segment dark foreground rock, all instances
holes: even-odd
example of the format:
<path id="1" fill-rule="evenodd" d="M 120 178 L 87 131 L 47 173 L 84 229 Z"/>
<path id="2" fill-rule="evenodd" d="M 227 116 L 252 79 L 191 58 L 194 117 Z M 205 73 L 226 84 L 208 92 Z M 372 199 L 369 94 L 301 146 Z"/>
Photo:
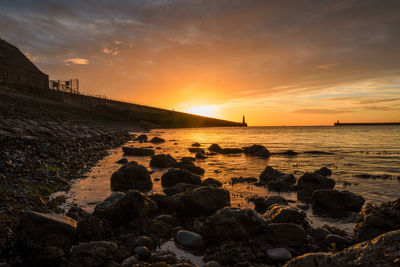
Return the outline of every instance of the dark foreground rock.
<path id="1" fill-rule="evenodd" d="M 267 235 L 268 239 L 288 246 L 293 247 L 301 247 L 306 240 L 306 234 L 303 228 L 297 224 L 289 223 L 272 223 L 268 225 Z"/>
<path id="2" fill-rule="evenodd" d="M 175 237 L 175 240 L 181 245 L 191 249 L 200 249 L 204 247 L 205 243 L 202 237 L 198 234 L 190 231 L 185 230 L 181 230 L 179 231 L 178 231 Z"/>
<path id="3" fill-rule="evenodd" d="M 275 205 L 270 206 L 264 215 L 268 223 L 292 223 L 297 224 L 301 226 L 305 229 L 309 229 L 310 227 L 308 222 L 306 219 L 306 214 L 303 210 L 285 205 L 273 204 Z"/>
<path id="4" fill-rule="evenodd" d="M 173 186 L 164 188 L 164 190 L 163 190 L 166 195 L 170 196 L 187 191 L 189 191 L 191 190 L 199 187 L 199 185 L 190 184 L 184 183 L 178 183 L 174 185 Z"/>
<path id="5" fill-rule="evenodd" d="M 265 158 L 270 156 L 270 154 L 269 150 L 265 147 L 261 145 L 257 145 L 255 144 L 253 145 L 248 147 L 244 147 L 243 150 L 246 155 L 261 157 L 263 157 Z"/>
<path id="6" fill-rule="evenodd" d="M 328 266 L 336 267 L 351 266 L 380 266 L 385 267 L 394 266 L 398 266 L 400 262 L 400 230 L 396 230 L 379 236 L 372 240 L 363 242 L 348 248 L 338 253 L 312 253 L 303 255 L 295 258 L 288 262 L 284 267 L 294 267 L 307 266 L 311 267 Z"/>
<path id="7" fill-rule="evenodd" d="M 94 241 L 86 243 L 81 243 L 77 245 L 72 247 L 71 251 L 70 262 L 70 266 L 85 266 L 89 267 L 100 266 L 114 266 L 119 262 L 121 262 L 124 256 L 115 243 L 106 241 Z"/>
<path id="8" fill-rule="evenodd" d="M 315 190 L 312 196 L 313 202 L 313 209 L 320 212 L 333 215 L 338 212 L 352 212 L 352 211 L 356 212 L 360 211 L 362 207 L 365 202 L 364 198 L 351 192 L 347 191 L 343 191 L 325 189 L 325 190 Z"/>
<path id="9" fill-rule="evenodd" d="M 169 187 L 179 183 L 187 183 L 196 185 L 200 185 L 201 183 L 201 177 L 192 173 L 190 171 L 182 169 L 178 169 L 172 168 L 162 175 L 161 180 L 161 185 L 165 187 Z"/>
<path id="10" fill-rule="evenodd" d="M 123 146 L 122 149 L 124 153 L 124 155 L 137 156 L 151 156 L 155 154 L 154 150 L 152 149 L 145 148 L 129 147 Z"/>
<path id="11" fill-rule="evenodd" d="M 320 174 L 319 175 L 327 177 L 332 175 L 332 171 L 328 168 L 327 167 L 323 167 L 313 172 L 316 174 Z"/>
<path id="12" fill-rule="evenodd" d="M 151 167 L 162 168 L 167 168 L 171 167 L 178 162 L 169 154 L 161 154 L 152 156 L 150 161 L 150 165 Z"/>
<path id="13" fill-rule="evenodd" d="M 200 187 L 195 189 L 174 195 L 173 198 L 177 200 L 177 201 L 181 207 L 178 211 L 180 215 L 185 216 L 189 216 L 210 215 L 216 211 L 225 207 L 230 206 L 230 195 L 229 191 L 220 188 L 210 187 Z"/>
<path id="14" fill-rule="evenodd" d="M 270 190 L 279 191 L 289 191 L 296 182 L 296 179 L 293 174 L 286 174 L 279 171 L 275 169 L 268 165 L 260 175 L 260 182 L 267 184 L 267 185 Z"/>
<path id="15" fill-rule="evenodd" d="M 124 165 L 114 173 L 112 174 L 111 179 L 111 186 L 112 190 L 125 192 L 132 189 L 136 189 L 140 191 L 144 191 L 144 192 L 148 191 L 152 188 L 153 184 L 149 173 L 147 169 L 143 166 L 133 161 Z"/>
<path id="16" fill-rule="evenodd" d="M 394 201 L 385 203 L 379 205 L 375 205 L 368 203 L 362 210 L 358 215 L 357 220 L 354 226 L 354 231 L 356 242 L 360 242 L 372 239 L 384 233 L 391 231 L 400 229 L 400 198 Z"/>
<path id="17" fill-rule="evenodd" d="M 204 174 L 205 170 L 204 169 L 200 167 L 195 165 L 193 162 L 187 161 L 180 161 L 182 162 L 178 162 L 172 165 L 172 167 L 177 168 L 184 169 L 189 171 L 195 174 L 201 175 Z"/>
<path id="18" fill-rule="evenodd" d="M 154 214 L 156 210 L 156 205 L 149 197 L 142 193 L 136 190 L 129 190 L 126 194 L 121 192 L 115 192 L 109 197 L 101 203 L 96 206 L 93 213 L 94 216 L 108 220 L 111 224 L 115 226 L 122 225 L 126 225 L 135 220 L 139 226 L 143 219 Z"/>
<path id="19" fill-rule="evenodd" d="M 207 186 L 222 187 L 222 183 L 219 181 L 213 178 L 208 178 L 204 180 L 203 181 L 201 185 L 203 186 Z"/>
<path id="20" fill-rule="evenodd" d="M 277 196 L 273 196 L 265 198 L 261 197 L 256 197 L 249 199 L 249 201 L 254 203 L 256 211 L 261 214 L 265 213 L 268 209 L 269 207 L 275 204 L 286 205 L 288 205 L 287 201 L 283 197 Z"/>
<path id="21" fill-rule="evenodd" d="M 318 190 L 327 189 L 331 189 L 335 186 L 335 182 L 333 179 L 329 178 L 313 173 L 306 173 L 298 179 L 297 188 L 297 192 L 299 197 L 302 198 L 307 198 L 311 199 L 311 197 L 314 191 Z"/>

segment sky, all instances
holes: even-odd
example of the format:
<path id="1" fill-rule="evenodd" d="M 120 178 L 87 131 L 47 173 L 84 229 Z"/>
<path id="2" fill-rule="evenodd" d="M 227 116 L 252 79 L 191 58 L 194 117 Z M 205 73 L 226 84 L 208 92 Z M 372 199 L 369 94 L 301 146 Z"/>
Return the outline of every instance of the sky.
<path id="1" fill-rule="evenodd" d="M 64 79 L 79 78 L 81 91 L 97 95 L 103 95 L 136 103 L 238 121 L 245 115 L 249 125 L 331 125 L 337 120 L 344 122 L 381 122 L 400 121 L 400 0 L 240 0 L 133 0 L 129 1 L 81 0 L 0 0 L 0 38 L 15 45 L 52 79 Z"/>

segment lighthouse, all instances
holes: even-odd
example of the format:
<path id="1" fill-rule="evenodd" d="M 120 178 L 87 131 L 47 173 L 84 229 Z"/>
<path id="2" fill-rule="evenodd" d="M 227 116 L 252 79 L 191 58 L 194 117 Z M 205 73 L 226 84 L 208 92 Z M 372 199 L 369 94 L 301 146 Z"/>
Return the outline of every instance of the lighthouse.
<path id="1" fill-rule="evenodd" d="M 247 126 L 247 124 L 245 120 L 245 116 L 243 114 L 241 126 Z"/>

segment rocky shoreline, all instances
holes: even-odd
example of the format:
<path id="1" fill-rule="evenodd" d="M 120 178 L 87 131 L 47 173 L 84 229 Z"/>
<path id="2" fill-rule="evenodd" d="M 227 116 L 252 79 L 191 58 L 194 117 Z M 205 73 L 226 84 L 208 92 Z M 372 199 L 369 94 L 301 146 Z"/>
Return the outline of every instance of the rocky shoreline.
<path id="1" fill-rule="evenodd" d="M 287 200 L 281 197 L 254 198 L 255 210 L 231 208 L 230 192 L 222 187 L 220 182 L 212 178 L 202 179 L 202 169 L 195 164 L 196 158 L 188 157 L 177 160 L 166 154 L 157 154 L 150 148 L 141 148 L 132 146 L 122 148 L 125 154 L 151 157 L 150 166 L 168 170 L 160 177 L 165 194 L 147 194 L 153 185 L 150 172 L 143 166 L 133 161 L 122 160 L 118 163 L 123 165 L 110 178 L 114 192 L 90 213 L 74 205 L 65 215 L 50 214 L 48 209 L 34 207 L 20 214 L 18 223 L 9 237 L 3 260 L 14 266 L 38 265 L 46 266 L 195 266 L 189 258 L 179 257 L 171 251 L 159 249 L 161 245 L 172 240 L 177 247 L 203 257 L 204 266 L 376 266 L 395 266 L 400 261 L 399 242 L 393 242 L 400 238 L 400 199 L 379 205 L 368 204 L 362 209 L 365 199 L 348 191 L 334 190 L 335 180 L 329 177 L 332 172 L 326 167 L 306 173 L 297 179 L 293 174 L 286 174 L 268 166 L 260 175 L 256 186 L 265 186 L 273 190 L 297 192 L 299 198 L 315 210 L 331 216 L 348 212 L 359 212 L 352 236 L 338 228 L 326 226 L 313 228 L 301 207 L 289 206 Z M 251 157 L 270 157 L 267 147 L 256 145 L 241 149 L 222 149 L 216 143 L 205 149 L 193 151 L 207 158 L 215 154 L 244 153 Z M 147 136 L 141 135 L 132 140 L 138 143 L 147 143 Z M 165 142 L 162 138 L 149 141 L 155 143 Z M 122 141 L 133 136 L 126 135 L 121 139 L 109 138 Z M 250 182 L 245 179 L 236 182 Z"/>

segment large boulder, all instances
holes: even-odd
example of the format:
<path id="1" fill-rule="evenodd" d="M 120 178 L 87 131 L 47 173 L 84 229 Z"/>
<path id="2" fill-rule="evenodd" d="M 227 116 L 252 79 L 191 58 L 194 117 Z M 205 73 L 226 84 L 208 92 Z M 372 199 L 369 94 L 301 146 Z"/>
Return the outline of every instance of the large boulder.
<path id="1" fill-rule="evenodd" d="M 16 243 L 27 249 L 31 252 L 40 251 L 47 247 L 58 247 L 64 249 L 71 245 L 75 238 L 77 222 L 73 219 L 64 215 L 41 213 L 28 210 L 23 212 L 16 230 Z"/>
<path id="2" fill-rule="evenodd" d="M 150 161 L 150 165 L 151 167 L 162 168 L 167 168 L 171 167 L 178 162 L 169 154 L 161 154 L 152 156 Z"/>
<path id="3" fill-rule="evenodd" d="M 131 147 L 123 146 L 122 149 L 124 153 L 124 155 L 137 156 L 151 156 L 155 154 L 155 151 L 152 149 L 147 148 L 143 148 Z"/>
<path id="4" fill-rule="evenodd" d="M 255 206 L 255 210 L 259 213 L 262 214 L 266 212 L 270 206 L 275 205 L 273 204 L 288 205 L 288 202 L 283 197 L 277 196 L 271 196 L 266 198 L 260 197 L 255 197 L 248 200 L 252 202 L 253 202 Z"/>
<path id="5" fill-rule="evenodd" d="M 358 215 L 356 222 L 354 226 L 354 231 L 356 242 L 360 242 L 372 239 L 384 233 L 394 230 L 400 229 L 400 198 L 394 201 L 385 203 L 378 205 L 373 205 L 369 203 L 366 205 Z"/>
<path id="6" fill-rule="evenodd" d="M 131 190 L 125 193 L 119 192 L 115 192 L 109 197 L 101 203 L 96 206 L 93 213 L 94 216 L 108 220 L 111 224 L 115 226 L 122 225 L 126 225 L 133 221 L 138 222 L 142 222 L 145 218 L 154 214 L 156 210 L 156 205 L 149 197 L 142 193 L 136 190 Z"/>
<path id="7" fill-rule="evenodd" d="M 269 151 L 265 146 L 259 145 L 254 144 L 254 145 L 248 147 L 244 147 L 243 150 L 246 155 L 261 157 L 268 157 L 270 156 L 270 152 Z"/>
<path id="8" fill-rule="evenodd" d="M 171 214 L 176 212 L 178 205 L 177 201 L 170 196 L 169 195 L 157 194 L 153 194 L 149 196 L 157 205 L 157 214 Z"/>
<path id="9" fill-rule="evenodd" d="M 264 170 L 260 175 L 260 182 L 267 184 L 270 190 L 279 191 L 289 191 L 296 182 L 296 179 L 293 174 L 286 174 L 279 171 L 271 167 L 272 166 L 267 166 Z"/>
<path id="10" fill-rule="evenodd" d="M 268 224 L 265 218 L 260 215 L 253 210 L 249 209 L 225 208 L 220 210 L 208 217 L 203 226 L 203 235 L 208 242 L 215 244 L 220 244 L 230 240 L 236 241 L 243 240 L 257 236 L 262 236 L 266 234 L 267 226 Z"/>
<path id="11" fill-rule="evenodd" d="M 165 187 L 169 187 L 174 185 L 178 183 L 187 183 L 196 185 L 200 185 L 201 183 L 201 177 L 192 173 L 190 171 L 182 169 L 178 169 L 172 168 L 162 175 L 161 180 L 161 185 Z"/>
<path id="12" fill-rule="evenodd" d="M 335 186 L 335 182 L 333 179 L 329 178 L 313 173 L 306 173 L 298 179 L 297 188 L 297 192 L 299 197 L 302 198 L 311 198 L 312 195 L 314 191 L 318 190 L 327 189 L 331 189 Z"/>
<path id="13" fill-rule="evenodd" d="M 88 267 L 107 266 L 115 266 L 116 263 L 121 261 L 124 256 L 115 243 L 106 241 L 94 241 L 87 243 L 81 243 L 75 246 L 73 246 L 71 250 L 70 263 L 71 266 L 84 266 Z"/>
<path id="14" fill-rule="evenodd" d="M 193 216 L 206 215 L 210 215 L 216 211 L 225 207 L 230 206 L 230 196 L 229 191 L 220 188 L 210 187 L 200 187 L 195 189 L 174 195 L 173 197 L 182 207 L 178 212 L 182 215 L 189 215 Z"/>
<path id="15" fill-rule="evenodd" d="M 356 212 L 360 211 L 364 203 L 365 203 L 365 199 L 361 196 L 355 194 L 348 191 L 342 191 L 326 189 L 324 190 L 317 190 L 312 194 L 313 204 L 313 208 L 314 210 L 328 214 L 340 212 L 352 212 L 352 211 Z"/>
<path id="16" fill-rule="evenodd" d="M 268 225 L 267 235 L 268 239 L 288 246 L 293 247 L 301 247 L 306 240 L 306 234 L 303 228 L 297 224 L 289 223 L 272 223 Z"/>
<path id="17" fill-rule="evenodd" d="M 400 255 L 400 230 L 396 230 L 379 236 L 372 240 L 360 243 L 346 249 L 338 253 L 311 253 L 302 255 L 291 260 L 284 267 L 296 267 L 307 266 L 312 267 L 329 266 L 333 267 L 354 266 L 378 266 L 383 267 L 398 266 Z"/>
<path id="18" fill-rule="evenodd" d="M 153 184 L 149 173 L 147 169 L 143 166 L 133 161 L 124 165 L 114 173 L 112 174 L 111 179 L 111 186 L 112 190 L 116 191 L 120 191 L 124 192 L 132 189 L 136 189 L 142 191 L 148 191 L 152 188 Z"/>
<path id="19" fill-rule="evenodd" d="M 266 212 L 264 216 L 268 222 L 269 223 L 292 223 L 297 224 L 301 226 L 305 229 L 307 229 L 310 227 L 308 222 L 306 218 L 306 214 L 303 210 L 285 205 L 273 204 L 275 205 L 270 206 Z"/>

